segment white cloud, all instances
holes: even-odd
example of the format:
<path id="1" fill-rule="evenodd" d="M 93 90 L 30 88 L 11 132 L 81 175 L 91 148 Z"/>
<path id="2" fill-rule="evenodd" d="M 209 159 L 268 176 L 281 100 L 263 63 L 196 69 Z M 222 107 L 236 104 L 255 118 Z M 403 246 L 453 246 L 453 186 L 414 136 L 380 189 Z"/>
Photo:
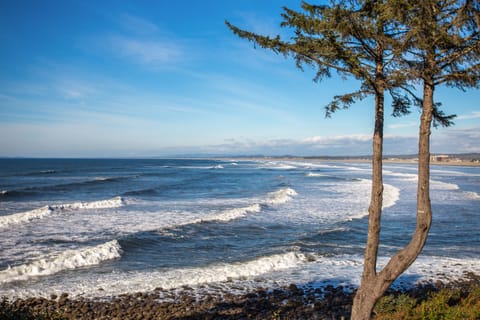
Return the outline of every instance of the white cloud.
<path id="1" fill-rule="evenodd" d="M 391 129 L 397 129 L 413 127 L 419 126 L 417 122 L 410 121 L 412 122 L 405 122 L 401 123 L 393 124 L 388 125 L 388 128 Z"/>
<path id="2" fill-rule="evenodd" d="M 352 135 L 348 136 L 340 136 L 310 137 L 303 139 L 274 139 L 261 141 L 244 138 L 242 139 L 226 139 L 223 144 L 212 145 L 200 148 L 196 148 L 190 149 L 199 153 L 241 155 L 278 155 L 317 156 L 331 156 L 368 155 L 372 153 L 371 148 L 371 137 L 367 135 Z M 417 143 L 415 137 L 409 137 L 391 136 L 385 138 L 385 154 L 403 154 L 416 152 Z M 175 151 L 180 153 L 178 149 Z"/>
<path id="3" fill-rule="evenodd" d="M 302 142 L 305 144 L 317 145 L 330 145 L 347 144 L 351 144 L 357 142 L 363 142 L 371 140 L 371 135 L 367 135 L 357 134 L 359 135 L 333 136 L 317 136 L 305 138 Z"/>
<path id="4" fill-rule="evenodd" d="M 130 15 L 132 14 L 122 14 L 119 19 L 120 24 L 128 31 L 138 34 L 153 34 L 161 32 L 157 25 L 141 17 Z"/>
<path id="5" fill-rule="evenodd" d="M 85 98 L 95 94 L 99 91 L 90 83 L 85 82 L 74 78 L 62 81 L 57 81 L 54 85 L 56 89 L 62 97 L 66 99 L 77 100 Z"/>
<path id="6" fill-rule="evenodd" d="M 180 60 L 183 55 L 182 50 L 179 45 L 169 41 L 151 40 L 144 40 L 131 37 L 121 36 L 111 36 L 108 42 L 110 43 L 112 52 L 117 55 L 124 58 L 130 59 L 136 63 L 156 67 L 176 62 Z"/>
<path id="7" fill-rule="evenodd" d="M 252 12 L 238 12 L 237 15 L 241 18 L 242 22 L 236 25 L 241 28 L 258 34 L 266 35 L 275 36 L 281 32 L 281 30 L 279 27 L 279 23 L 274 19 L 270 17 L 260 16 L 256 13 Z"/>
<path id="8" fill-rule="evenodd" d="M 442 131 L 441 134 L 436 135 L 432 135 L 432 151 L 436 152 L 447 153 L 473 153 L 480 152 L 480 127 L 471 127 L 473 128 L 461 129 L 454 129 L 452 128 Z"/>
<path id="9" fill-rule="evenodd" d="M 455 118 L 455 120 L 467 120 L 480 118 L 480 111 L 475 111 L 468 114 L 460 115 Z"/>
<path id="10" fill-rule="evenodd" d="M 110 54 L 136 64 L 144 65 L 150 67 L 164 67 L 174 63 L 178 63 L 181 59 L 185 57 L 185 49 L 181 39 L 173 34 L 160 29 L 156 24 L 144 18 L 128 14 L 124 14 L 116 17 L 116 21 L 119 26 L 114 32 L 101 35 L 96 35 L 85 41 L 82 45 L 87 52 L 97 51 Z"/>

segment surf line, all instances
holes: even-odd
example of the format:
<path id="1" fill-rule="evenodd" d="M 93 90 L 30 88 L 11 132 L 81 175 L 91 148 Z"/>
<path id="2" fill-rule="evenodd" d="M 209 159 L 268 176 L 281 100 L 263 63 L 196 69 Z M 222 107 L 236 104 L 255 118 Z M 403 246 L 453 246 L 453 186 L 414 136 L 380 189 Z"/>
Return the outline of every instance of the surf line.
<path id="1" fill-rule="evenodd" d="M 86 209 L 98 209 L 113 208 L 120 207 L 124 205 L 124 199 L 120 197 L 116 197 L 106 200 L 102 200 L 90 202 L 78 202 L 65 204 L 51 205 L 44 206 L 40 208 L 35 209 L 28 211 L 13 214 L 4 216 L 0 216 L 0 228 L 5 227 L 9 225 L 15 224 L 28 223 L 34 220 L 41 219 L 52 214 L 52 213 L 60 211 L 72 211 Z"/>

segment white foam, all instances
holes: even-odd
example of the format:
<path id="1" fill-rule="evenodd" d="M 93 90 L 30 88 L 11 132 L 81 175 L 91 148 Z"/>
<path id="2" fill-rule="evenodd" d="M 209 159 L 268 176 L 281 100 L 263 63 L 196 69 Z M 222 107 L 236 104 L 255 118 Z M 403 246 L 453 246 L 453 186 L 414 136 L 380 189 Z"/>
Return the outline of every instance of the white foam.
<path id="1" fill-rule="evenodd" d="M 271 161 L 265 162 L 261 161 L 262 165 L 260 168 L 264 169 L 279 170 L 288 170 L 297 169 L 297 163 L 294 165 L 290 163 L 275 162 Z"/>
<path id="2" fill-rule="evenodd" d="M 319 173 L 308 172 L 306 175 L 308 177 L 329 177 L 328 175 Z"/>
<path id="3" fill-rule="evenodd" d="M 460 189 L 458 185 L 453 183 L 449 183 L 433 179 L 430 179 L 430 184 L 431 190 L 458 190 Z M 393 172 L 387 170 L 383 173 L 390 176 L 402 178 L 402 180 L 409 181 L 418 181 L 418 174 L 404 173 Z M 459 172 L 453 172 L 452 170 L 451 174 L 455 174 L 459 175 Z M 436 171 L 437 170 L 431 170 L 432 173 Z M 446 173 L 443 171 L 438 171 L 444 173 Z"/>
<path id="4" fill-rule="evenodd" d="M 16 224 L 27 223 L 33 220 L 43 218 L 57 211 L 73 210 L 88 209 L 97 209 L 114 208 L 122 206 L 124 202 L 121 197 L 116 197 L 111 199 L 89 202 L 79 202 L 67 204 L 61 204 L 46 206 L 36 209 L 4 216 L 0 216 L 0 228 L 5 227 L 9 225 Z"/>
<path id="5" fill-rule="evenodd" d="M 282 285 L 288 285 L 288 283 L 307 284 L 312 284 L 320 286 L 328 284 L 348 286 L 359 286 L 363 265 L 363 257 L 359 255 L 335 255 L 337 256 L 321 257 L 310 263 L 301 265 L 301 268 L 296 269 L 287 275 L 283 274 L 271 275 L 281 279 L 282 282 L 275 281 Z M 448 282 L 464 279 L 466 273 L 471 272 L 475 274 L 480 273 L 480 259 L 470 258 L 461 259 L 444 257 L 420 255 L 417 259 L 394 283 L 391 287 L 398 288 L 409 288 L 417 284 L 429 282 L 434 282 L 438 280 Z M 378 258 L 378 264 L 377 271 L 379 271 L 386 265 L 390 258 L 382 256 Z"/>
<path id="6" fill-rule="evenodd" d="M 122 251 L 118 242 L 115 240 L 93 247 L 82 248 L 75 250 L 68 250 L 60 253 L 60 254 L 39 259 L 30 263 L 9 268 L 0 272 L 0 283 L 4 283 L 27 280 L 33 277 L 51 275 L 64 270 L 70 270 L 88 266 L 97 265 L 104 261 L 120 258 Z"/>
<path id="7" fill-rule="evenodd" d="M 177 288 L 184 285 L 188 285 L 192 286 L 201 284 L 217 282 L 224 282 L 233 279 L 252 278 L 270 272 L 293 268 L 305 263 L 309 260 L 304 254 L 292 252 L 280 254 L 260 258 L 246 262 L 229 264 L 219 264 L 202 268 L 195 268 L 175 270 L 168 272 L 159 277 L 159 283 L 155 286 L 165 288 Z"/>
<path id="8" fill-rule="evenodd" d="M 383 209 L 388 208 L 393 206 L 397 203 L 400 198 L 400 189 L 389 184 L 384 184 L 383 203 Z"/>
<path id="9" fill-rule="evenodd" d="M 212 169 L 223 169 L 225 168 L 221 165 L 215 165 L 217 166 L 213 166 Z"/>
<path id="10" fill-rule="evenodd" d="M 0 193 L 0 195 L 4 195 L 8 193 L 8 191 L 6 190 L 1 190 Z"/>
<path id="11" fill-rule="evenodd" d="M 40 208 L 24 212 L 17 213 L 9 215 L 4 216 L 0 216 L 0 228 L 3 227 L 14 224 L 26 223 L 32 220 L 36 219 L 40 219 L 52 213 L 54 209 L 49 206 L 45 206 Z"/>
<path id="12" fill-rule="evenodd" d="M 384 186 L 383 195 L 383 203 L 382 207 L 383 209 L 391 207 L 395 205 L 399 199 L 400 197 L 400 189 L 392 185 L 383 183 L 383 188 Z M 366 179 L 360 179 L 361 184 L 367 184 L 371 189 L 372 180 Z"/>
<path id="13" fill-rule="evenodd" d="M 97 209 L 112 208 L 121 207 L 123 204 L 123 199 L 120 197 L 114 197 L 114 198 L 106 200 L 95 201 L 91 202 L 79 202 L 68 204 L 63 204 L 51 206 L 54 210 L 67 210 L 90 209 Z"/>
<path id="14" fill-rule="evenodd" d="M 372 181 L 368 179 L 359 179 L 356 183 L 347 185 L 350 187 L 344 187 L 343 191 L 346 192 L 355 194 L 356 196 L 360 195 L 360 196 L 369 200 L 371 196 L 370 192 Z M 384 183 L 382 210 L 393 206 L 397 203 L 400 198 L 400 189 L 392 185 Z M 344 221 L 351 221 L 357 219 L 361 219 L 365 217 L 370 213 L 366 210 L 348 216 Z M 367 201 L 365 209 L 369 208 L 368 207 Z M 352 190 L 348 189 L 353 188 Z"/>
<path id="15" fill-rule="evenodd" d="M 220 290 L 224 292 L 242 291 L 247 292 L 259 287 L 265 287 L 274 288 L 294 283 L 298 285 L 319 286 L 324 286 L 329 284 L 355 287 L 359 285 L 363 266 L 363 257 L 359 255 L 337 255 L 329 256 L 307 255 L 301 253 L 290 252 L 259 258 L 244 262 L 215 264 L 203 267 L 135 272 L 120 272 L 95 274 L 88 278 L 71 274 L 61 282 L 49 282 L 47 286 L 43 280 L 26 288 L 0 289 L 0 294 L 12 297 L 48 296 L 52 293 L 58 293 L 67 292 L 73 297 L 80 295 L 86 297 L 105 297 L 127 293 L 152 291 L 158 288 L 169 289 L 180 289 L 187 286 L 195 290 Z M 438 280 L 448 282 L 463 279 L 467 272 L 480 273 L 480 258 L 469 258 L 461 259 L 421 255 L 408 270 L 401 275 L 392 286 L 396 288 L 408 288 L 416 284 L 428 282 L 434 282 Z M 389 258 L 384 256 L 378 259 L 378 271 L 388 262 Z"/>
<path id="16" fill-rule="evenodd" d="M 430 183 L 431 189 L 436 190 L 458 190 L 459 188 L 459 186 L 457 184 L 449 183 L 444 182 L 435 180 L 430 180 Z"/>
<path id="17" fill-rule="evenodd" d="M 220 221 L 225 222 L 244 217 L 249 213 L 257 213 L 261 211 L 261 207 L 260 204 L 255 204 L 245 207 L 229 209 L 217 214 L 210 216 L 199 218 L 192 223 L 198 223 L 212 221 Z"/>
<path id="18" fill-rule="evenodd" d="M 474 192 L 465 192 L 468 198 L 475 200 L 480 200 L 480 195 L 478 193 Z"/>
<path id="19" fill-rule="evenodd" d="M 288 188 L 283 188 L 273 192 L 269 193 L 268 198 L 266 201 L 267 206 L 268 205 L 273 205 L 286 203 L 292 199 L 292 197 L 298 195 L 296 191 L 294 189 Z"/>
<path id="20" fill-rule="evenodd" d="M 459 188 L 460 187 L 456 184 L 443 182 L 441 181 L 431 179 L 430 182 L 430 186 L 432 190 L 458 190 Z M 405 173 L 401 173 L 389 171 L 384 171 L 384 174 L 391 176 L 402 178 L 402 180 L 407 181 L 418 181 L 418 175 L 416 174 Z"/>
<path id="21" fill-rule="evenodd" d="M 194 223 L 211 222 L 216 221 L 225 222 L 246 217 L 248 214 L 261 212 L 262 206 L 269 205 L 276 205 L 283 204 L 291 200 L 294 196 L 298 195 L 296 191 L 290 188 L 282 188 L 276 191 L 268 193 L 268 194 L 264 200 L 258 199 L 258 202 L 247 206 L 227 209 L 219 213 L 214 213 L 204 216 L 199 217 L 192 220 L 187 220 L 181 223 L 174 224 L 176 226 L 180 226 Z"/>
<path id="22" fill-rule="evenodd" d="M 361 219 L 368 216 L 369 215 L 368 211 L 364 211 L 359 213 L 350 215 L 349 217 L 344 220 L 347 221 L 351 221 L 359 219 Z"/>
<path id="23" fill-rule="evenodd" d="M 400 178 L 405 181 L 416 181 L 418 180 L 418 176 L 417 174 L 405 173 L 394 172 L 386 170 L 385 170 L 382 172 L 386 175 Z"/>
<path id="24" fill-rule="evenodd" d="M 87 278 L 77 281 L 75 276 L 70 277 L 61 283 L 55 283 L 47 288 L 43 285 L 39 285 L 24 291 L 18 290 L 9 294 L 17 297 L 36 296 L 47 296 L 53 292 L 68 292 L 72 296 L 80 295 L 90 297 L 110 296 L 141 291 L 152 291 L 157 288 L 170 289 L 179 289 L 185 286 L 194 287 L 209 285 L 213 287 L 232 284 L 238 281 L 247 281 L 254 284 L 257 279 L 273 272 L 280 272 L 295 269 L 313 260 L 302 253 L 289 252 L 262 257 L 244 262 L 228 263 L 220 263 L 202 267 L 151 271 L 113 273 Z M 101 292 L 97 288 L 102 288 Z M 0 293 L 4 294 L 1 289 Z"/>

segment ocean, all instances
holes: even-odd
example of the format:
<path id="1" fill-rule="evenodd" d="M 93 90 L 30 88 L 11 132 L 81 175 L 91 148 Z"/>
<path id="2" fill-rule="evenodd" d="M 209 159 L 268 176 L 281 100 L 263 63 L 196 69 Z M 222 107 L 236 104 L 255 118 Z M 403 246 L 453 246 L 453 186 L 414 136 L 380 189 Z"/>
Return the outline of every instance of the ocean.
<path id="1" fill-rule="evenodd" d="M 19 298 L 67 293 L 72 297 L 105 298 L 120 294 L 158 290 L 188 290 L 192 292 L 245 293 L 256 288 L 274 288 L 292 284 L 310 287 L 341 285 L 348 289 L 359 285 L 363 252 L 366 239 L 371 178 L 371 164 L 317 161 L 257 160 L 236 159 L 226 160 L 192 159 L 0 159 L 0 296 Z M 435 166 L 431 169 L 431 195 L 433 211 L 433 223 L 426 246 L 417 260 L 395 283 L 396 288 L 430 281 L 448 281 L 463 278 L 469 271 L 480 275 L 480 167 Z M 408 242 L 415 227 L 417 168 L 411 164 L 384 164 L 385 189 L 379 267 Z"/>

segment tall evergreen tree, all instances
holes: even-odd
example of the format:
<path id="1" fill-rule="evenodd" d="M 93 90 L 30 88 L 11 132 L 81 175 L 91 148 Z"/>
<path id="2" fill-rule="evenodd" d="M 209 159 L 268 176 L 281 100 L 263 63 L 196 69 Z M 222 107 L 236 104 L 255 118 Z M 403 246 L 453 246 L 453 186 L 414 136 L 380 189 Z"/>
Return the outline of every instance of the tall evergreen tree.
<path id="1" fill-rule="evenodd" d="M 405 36 L 405 50 L 403 54 L 404 69 L 410 81 L 419 82 L 423 85 L 423 96 L 413 98 L 420 103 L 422 112 L 420 119 L 418 157 L 418 176 L 416 228 L 408 245 L 393 256 L 383 270 L 374 277 L 376 281 L 369 283 L 362 283 L 356 295 L 352 312 L 352 319 L 369 319 L 375 302 L 398 276 L 404 272 L 418 257 L 426 241 L 432 220 L 432 212 L 429 189 L 430 169 L 430 143 L 431 127 L 439 125 L 450 126 L 453 116 L 447 116 L 439 109 L 440 104 L 434 102 L 434 91 L 437 86 L 444 85 L 461 89 L 478 88 L 480 78 L 480 60 L 479 5 L 477 1 L 435 0 L 398 1 L 392 0 L 389 9 L 408 32 Z M 372 302 L 372 292 L 375 298 Z"/>
<path id="2" fill-rule="evenodd" d="M 281 26 L 295 29 L 295 36 L 289 41 L 284 41 L 278 36 L 273 38 L 242 30 L 227 22 L 228 27 L 239 36 L 247 39 L 262 47 L 294 58 L 299 69 L 308 64 L 316 68 L 316 82 L 330 76 L 333 70 L 344 76 L 350 76 L 360 81 L 360 90 L 334 97 L 333 101 L 326 106 L 327 117 L 340 108 L 346 108 L 369 95 L 375 96 L 375 121 L 373 138 L 372 181 L 368 234 L 361 285 L 355 296 L 351 319 L 368 319 L 378 298 L 382 296 L 394 280 L 410 266 L 423 248 L 431 223 L 431 209 L 429 197 L 429 141 L 431 125 L 439 123 L 447 126 L 451 124 L 451 116 L 445 116 L 433 101 L 433 92 L 436 85 L 443 84 L 464 88 L 478 85 L 478 3 L 474 1 L 433 1 L 386 0 L 380 1 L 358 0 L 333 1 L 329 6 L 319 6 L 302 3 L 303 12 L 298 12 L 285 8 Z M 383 143 L 384 101 L 385 92 L 390 93 L 393 99 L 393 116 L 408 113 L 409 106 L 416 102 L 422 110 L 419 140 L 419 176 L 417 200 L 417 227 L 410 243 L 393 257 L 382 271 L 377 272 L 377 258 L 380 234 L 383 189 L 382 166 Z M 408 84 L 421 80 L 424 85 L 423 97 L 417 97 Z"/>
<path id="3" fill-rule="evenodd" d="M 326 106 L 326 115 L 329 116 L 340 108 L 346 108 L 369 95 L 375 96 L 375 120 L 373 136 L 372 179 L 371 199 L 369 207 L 369 227 L 362 284 L 375 282 L 378 249 L 379 245 L 383 192 L 382 162 L 383 154 L 384 104 L 386 90 L 392 96 L 394 116 L 407 113 L 411 100 L 398 89 L 407 86 L 406 79 L 403 73 L 399 71 L 398 58 L 402 47 L 400 40 L 405 33 L 398 24 L 392 23 L 385 6 L 386 1 L 355 1 L 339 1 L 328 6 L 318 6 L 302 3 L 303 13 L 284 8 L 282 27 L 294 28 L 295 35 L 290 42 L 281 40 L 279 36 L 273 38 L 256 34 L 239 29 L 227 22 L 230 29 L 241 38 L 245 38 L 262 47 L 294 58 L 298 67 L 301 68 L 305 65 L 313 66 L 317 69 L 315 80 L 318 81 L 330 76 L 333 70 L 343 76 L 350 76 L 360 81 L 360 88 L 356 91 L 334 97 L 333 101 Z"/>

